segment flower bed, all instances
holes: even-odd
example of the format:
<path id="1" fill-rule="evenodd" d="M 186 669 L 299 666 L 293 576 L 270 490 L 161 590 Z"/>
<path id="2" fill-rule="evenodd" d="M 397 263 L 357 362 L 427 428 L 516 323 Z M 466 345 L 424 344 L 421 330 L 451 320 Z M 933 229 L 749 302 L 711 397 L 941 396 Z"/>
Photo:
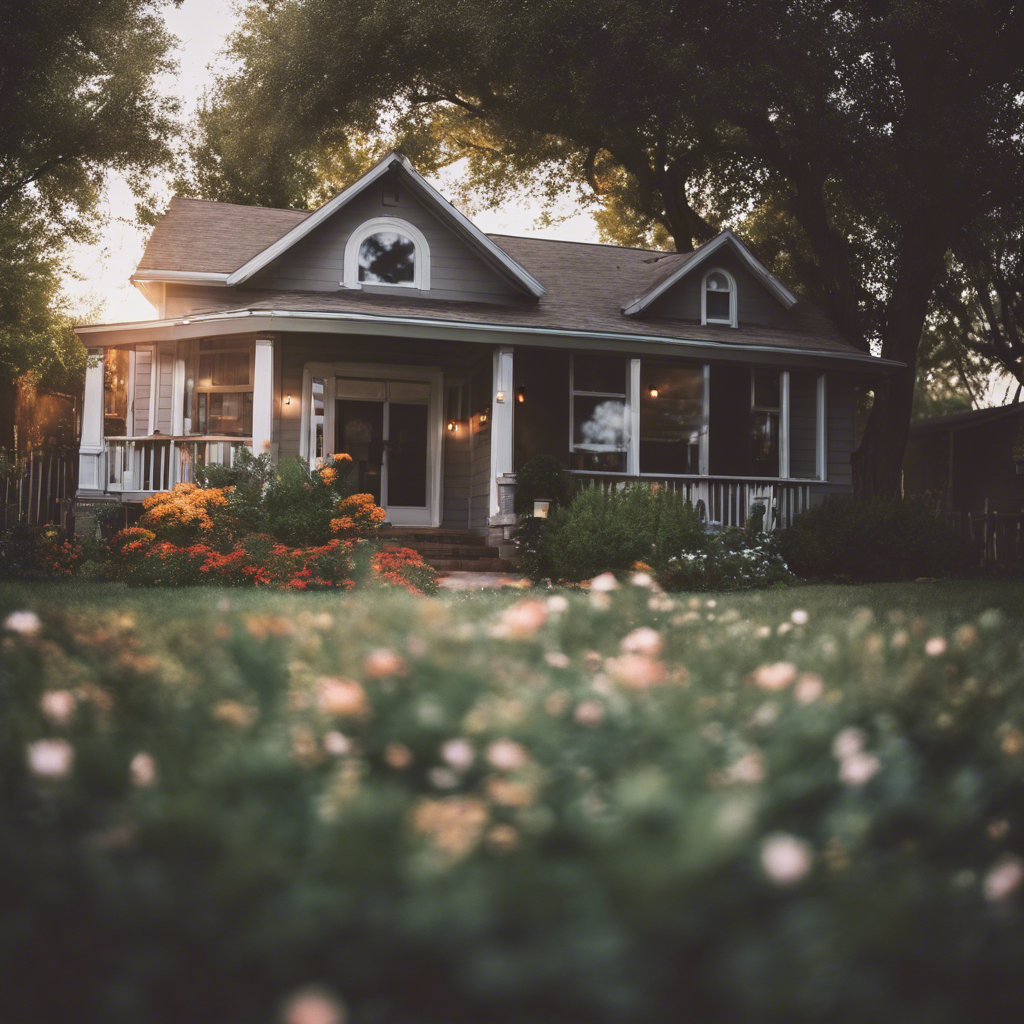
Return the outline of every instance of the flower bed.
<path id="1" fill-rule="evenodd" d="M 653 1020 L 938 1023 L 1021 1018 L 1024 994 L 1017 980 L 1024 947 L 1024 681 L 1021 624 L 994 610 L 957 620 L 937 593 L 933 611 L 878 614 L 830 598 L 780 612 L 783 595 L 680 600 L 637 584 L 607 582 L 587 595 L 475 601 L 415 601 L 400 591 L 355 602 L 269 594 L 267 610 L 141 617 L 130 602 L 105 612 L 2 605 L 0 679 L 6 712 L 0 719 L 0 876 L 8 880 L 0 916 L 7 979 L 4 1012 L 11 1020 L 245 1024 L 279 1019 L 283 1003 L 348 1015 L 349 1021 L 646 1024 Z"/>

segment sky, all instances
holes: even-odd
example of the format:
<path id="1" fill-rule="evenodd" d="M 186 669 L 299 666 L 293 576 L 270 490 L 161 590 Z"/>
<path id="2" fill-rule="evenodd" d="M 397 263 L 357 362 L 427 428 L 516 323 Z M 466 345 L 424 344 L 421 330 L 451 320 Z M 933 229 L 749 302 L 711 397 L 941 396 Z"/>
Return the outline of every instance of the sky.
<path id="1" fill-rule="evenodd" d="M 84 321 L 113 323 L 153 318 L 153 308 L 128 281 L 143 253 L 149 230 L 133 223 L 134 207 L 131 193 L 124 181 L 113 177 L 106 200 L 107 223 L 96 244 L 76 248 L 72 263 L 76 278 L 67 280 L 67 289 L 74 313 Z M 183 105 L 182 117 L 188 118 L 212 83 L 215 69 L 228 67 L 221 53 L 236 20 L 233 0 L 185 0 L 179 8 L 169 7 L 164 14 L 167 27 L 178 39 L 178 74 L 161 78 L 159 88 L 168 95 L 176 96 Z M 532 226 L 541 211 L 537 205 L 526 202 L 519 205 L 506 205 L 501 211 L 485 210 L 469 213 L 474 223 L 486 233 L 533 234 L 578 241 L 597 241 L 596 228 L 590 214 L 577 214 L 540 231 Z M 427 180 L 446 197 L 454 196 L 450 184 L 461 172 L 458 164 Z M 169 186 L 162 189 L 168 201 L 172 194 Z"/>

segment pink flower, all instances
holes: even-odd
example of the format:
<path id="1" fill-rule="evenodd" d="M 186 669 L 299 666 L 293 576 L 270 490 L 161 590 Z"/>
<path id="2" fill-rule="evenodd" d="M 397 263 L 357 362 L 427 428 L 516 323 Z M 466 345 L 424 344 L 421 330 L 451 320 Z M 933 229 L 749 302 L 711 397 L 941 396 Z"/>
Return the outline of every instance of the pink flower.
<path id="1" fill-rule="evenodd" d="M 590 587 L 591 591 L 601 593 L 607 593 L 618 589 L 619 584 L 613 573 L 608 572 L 599 575 L 590 581 Z"/>
<path id="2" fill-rule="evenodd" d="M 777 662 L 777 663 L 761 665 L 755 670 L 753 677 L 755 684 L 760 688 L 771 691 L 778 691 L 786 688 L 796 679 L 797 669 L 795 665 L 789 662 Z"/>
<path id="3" fill-rule="evenodd" d="M 407 674 L 409 670 L 406 660 L 391 649 L 379 648 L 369 653 L 364 659 L 363 666 L 365 674 L 370 678 L 377 679 L 392 676 L 401 676 Z"/>
<path id="4" fill-rule="evenodd" d="M 831 749 L 834 757 L 838 760 L 843 760 L 861 752 L 867 740 L 866 734 L 862 729 L 854 727 L 847 727 L 835 735 Z"/>
<path id="5" fill-rule="evenodd" d="M 983 881 L 983 892 L 986 899 L 990 902 L 1000 902 L 1006 899 L 1019 889 L 1024 879 L 1024 864 L 1018 857 L 1008 856 L 998 862 L 986 875 Z"/>
<path id="6" fill-rule="evenodd" d="M 820 675 L 813 673 L 802 673 L 796 681 L 793 692 L 794 699 L 801 704 L 809 704 L 818 700 L 824 694 L 824 682 Z"/>
<path id="7" fill-rule="evenodd" d="M 352 748 L 352 744 L 348 737 L 336 730 L 332 730 L 324 735 L 323 740 L 323 746 L 325 751 L 334 756 L 343 756 L 351 752 Z"/>
<path id="8" fill-rule="evenodd" d="M 72 770 L 75 754 L 74 748 L 65 739 L 42 739 L 29 744 L 27 750 L 27 760 L 30 771 L 38 777 L 53 780 L 59 780 L 67 777 Z"/>
<path id="9" fill-rule="evenodd" d="M 18 633 L 24 636 L 35 636 L 40 630 L 42 625 L 38 616 L 33 611 L 17 611 L 10 613 L 4 622 L 4 627 L 7 631 Z"/>
<path id="10" fill-rule="evenodd" d="M 156 762 L 152 755 L 146 752 L 139 752 L 133 758 L 130 764 L 130 774 L 133 785 L 140 788 L 146 788 L 155 784 L 157 777 L 157 771 Z"/>
<path id="11" fill-rule="evenodd" d="M 319 694 L 319 704 L 322 710 L 333 716 L 359 718 L 367 716 L 371 709 L 364 689 L 358 682 L 334 677 L 322 677 L 318 680 Z"/>
<path id="12" fill-rule="evenodd" d="M 761 845 L 761 861 L 763 869 L 770 879 L 778 885 L 787 886 L 797 883 L 807 875 L 813 862 L 813 854 L 810 846 L 807 842 L 791 835 L 781 833 L 767 837 Z"/>
<path id="13" fill-rule="evenodd" d="M 881 768 L 881 764 L 877 757 L 861 751 L 857 751 L 843 758 L 840 763 L 839 778 L 844 785 L 852 787 L 858 787 L 865 784 L 876 775 Z"/>
<path id="14" fill-rule="evenodd" d="M 589 727 L 594 727 L 600 724 L 605 716 L 605 708 L 601 702 L 594 700 L 587 700 L 580 703 L 575 709 L 573 717 L 578 724 Z"/>
<path id="15" fill-rule="evenodd" d="M 641 627 L 628 634 L 621 642 L 621 649 L 624 653 L 645 655 L 656 659 L 662 652 L 665 645 L 663 639 L 657 631 L 649 627 Z"/>
<path id="16" fill-rule="evenodd" d="M 470 767 L 475 759 L 476 753 L 474 746 L 468 740 L 461 738 L 446 741 L 441 748 L 441 756 L 449 765 L 459 771 L 464 771 Z"/>
<path id="17" fill-rule="evenodd" d="M 605 663 L 605 668 L 614 680 L 621 685 L 631 689 L 645 690 L 663 683 L 666 675 L 665 667 L 662 662 L 643 654 L 624 654 L 617 658 L 608 658 Z"/>
<path id="18" fill-rule="evenodd" d="M 43 714 L 54 726 L 63 727 L 68 725 L 75 711 L 77 702 L 74 694 L 67 690 L 53 690 L 45 692 L 40 701 L 40 707 Z"/>
<path id="19" fill-rule="evenodd" d="M 546 623 L 548 611 L 543 602 L 532 600 L 525 600 L 516 603 L 507 609 L 501 617 L 505 635 L 514 639 L 529 639 Z"/>
<path id="20" fill-rule="evenodd" d="M 947 649 L 947 642 L 945 638 L 941 636 L 936 636 L 929 638 L 925 645 L 925 653 L 931 657 L 938 657 L 945 653 Z"/>
<path id="21" fill-rule="evenodd" d="M 521 744 L 509 739 L 501 739 L 492 743 L 487 750 L 487 758 L 490 764 L 495 768 L 502 771 L 515 771 L 529 762 L 529 754 Z"/>

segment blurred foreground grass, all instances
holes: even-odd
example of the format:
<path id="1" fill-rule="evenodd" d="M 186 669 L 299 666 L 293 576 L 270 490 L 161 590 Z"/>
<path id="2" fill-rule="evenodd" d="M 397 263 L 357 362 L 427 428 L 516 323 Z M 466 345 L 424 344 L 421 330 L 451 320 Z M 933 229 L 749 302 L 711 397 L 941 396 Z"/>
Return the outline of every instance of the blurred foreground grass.
<path id="1" fill-rule="evenodd" d="M 1017 980 L 1024 951 L 1024 602 L 1019 586 L 990 583 L 796 587 L 741 595 L 667 596 L 633 583 L 593 593 L 506 592 L 419 599 L 403 594 L 267 594 L 244 590 L 136 590 L 81 584 L 0 586 L 0 940 L 5 1019 L 14 1022 L 277 1022 L 304 992 L 306 1011 L 353 1024 L 660 1022 L 950 1022 L 1022 1018 L 1024 991 Z"/>

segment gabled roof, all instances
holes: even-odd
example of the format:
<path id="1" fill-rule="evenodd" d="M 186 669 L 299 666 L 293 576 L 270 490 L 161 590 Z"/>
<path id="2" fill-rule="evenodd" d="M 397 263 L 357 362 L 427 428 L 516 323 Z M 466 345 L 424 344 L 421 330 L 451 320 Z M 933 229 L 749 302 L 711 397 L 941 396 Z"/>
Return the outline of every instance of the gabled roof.
<path id="1" fill-rule="evenodd" d="M 545 289 L 539 282 L 449 203 L 419 174 L 403 154 L 392 152 L 346 190 L 297 223 L 289 230 L 250 258 L 227 276 L 226 284 L 231 287 L 241 285 L 343 208 L 373 183 L 389 172 L 400 174 L 418 197 L 433 213 L 507 280 L 534 297 L 544 294 Z"/>
<path id="2" fill-rule="evenodd" d="M 710 256 L 724 247 L 730 247 L 742 258 L 770 292 L 788 309 L 797 304 L 797 298 L 786 286 L 767 270 L 731 229 L 726 229 L 715 238 L 688 254 L 682 254 L 667 263 L 663 272 L 652 286 L 625 304 L 621 311 L 628 316 L 638 316 L 658 298 L 695 269 L 706 262 Z"/>

